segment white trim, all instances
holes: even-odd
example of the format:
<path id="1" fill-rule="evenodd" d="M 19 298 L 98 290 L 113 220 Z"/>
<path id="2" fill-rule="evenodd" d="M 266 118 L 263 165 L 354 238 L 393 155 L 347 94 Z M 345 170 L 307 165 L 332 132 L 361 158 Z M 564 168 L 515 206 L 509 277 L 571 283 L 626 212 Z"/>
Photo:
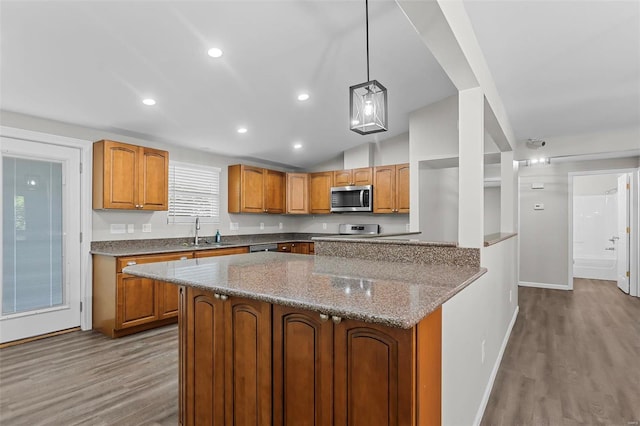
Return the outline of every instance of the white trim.
<path id="1" fill-rule="evenodd" d="M 45 133 L 10 127 L 0 126 L 0 136 L 55 145 L 79 148 L 83 170 L 80 179 L 81 188 L 80 201 L 81 231 L 83 236 L 83 240 L 80 246 L 81 254 L 80 264 L 81 278 L 80 299 L 84 308 L 81 313 L 80 324 L 82 330 L 91 330 L 92 326 L 92 265 L 90 251 L 90 244 L 92 240 L 92 141 L 78 139 Z"/>
<path id="2" fill-rule="evenodd" d="M 532 282 L 520 281 L 519 280 L 518 285 L 522 287 L 530 287 L 550 289 L 563 290 L 573 290 L 573 288 L 568 286 L 569 285 L 561 284 L 556 284 L 544 283 Z"/>
<path id="3" fill-rule="evenodd" d="M 488 382 L 473 424 L 476 426 L 480 425 L 486 409 L 497 374 L 512 331 L 519 313 L 519 307 L 517 305 L 505 335 Z"/>

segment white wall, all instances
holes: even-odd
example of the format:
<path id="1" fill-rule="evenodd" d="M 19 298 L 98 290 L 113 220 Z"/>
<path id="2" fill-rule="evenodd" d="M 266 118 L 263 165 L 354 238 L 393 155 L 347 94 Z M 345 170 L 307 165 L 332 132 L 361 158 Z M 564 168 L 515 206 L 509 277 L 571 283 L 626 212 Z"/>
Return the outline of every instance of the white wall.
<path id="1" fill-rule="evenodd" d="M 458 199 L 459 177 L 459 167 L 436 169 L 421 167 L 419 171 L 419 185 L 420 189 L 419 208 L 420 215 L 419 219 L 421 234 L 419 238 L 426 241 L 458 242 Z"/>
<path id="2" fill-rule="evenodd" d="M 517 289 L 516 262 L 517 236 L 489 247 L 481 248 L 481 265 L 487 268 L 488 272 L 443 305 L 442 376 L 442 424 L 454 426 L 461 425 L 479 425 L 493 385 L 506 344 L 517 315 L 518 297 Z M 482 355 L 483 340 L 485 349 L 485 357 L 483 362 Z"/>
<path id="3" fill-rule="evenodd" d="M 519 234 L 520 244 L 520 284 L 562 289 L 569 289 L 572 284 L 568 282 L 569 252 L 568 242 L 569 236 L 569 185 L 568 172 L 624 169 L 637 167 L 638 161 L 636 157 L 617 159 L 553 163 L 549 165 L 524 167 L 520 168 L 519 186 L 520 204 Z M 531 183 L 544 183 L 544 189 L 531 189 Z M 544 203 L 544 210 L 533 210 L 534 203 Z"/>
<path id="4" fill-rule="evenodd" d="M 374 166 L 379 166 L 395 164 L 409 163 L 409 133 L 407 132 L 392 138 L 386 139 L 373 145 Z"/>
<path id="5" fill-rule="evenodd" d="M 484 233 L 487 235 L 500 232 L 501 226 L 501 207 L 500 203 L 501 195 L 501 190 L 500 186 L 495 186 L 489 187 L 485 186 L 484 191 Z"/>

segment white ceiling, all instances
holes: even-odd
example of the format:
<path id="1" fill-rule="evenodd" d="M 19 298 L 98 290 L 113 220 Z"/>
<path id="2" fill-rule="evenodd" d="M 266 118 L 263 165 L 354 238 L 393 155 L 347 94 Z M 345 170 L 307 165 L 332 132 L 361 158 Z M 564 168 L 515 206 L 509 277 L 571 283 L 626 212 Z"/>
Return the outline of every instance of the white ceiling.
<path id="1" fill-rule="evenodd" d="M 457 92 L 394 1 L 370 0 L 371 76 L 389 88 L 390 131 L 374 136 L 360 136 L 348 130 L 348 86 L 366 81 L 363 1 L 68 1 L 0 1 L 0 109 L 233 156 L 254 158 L 294 167 L 310 167 L 364 142 L 383 140 L 408 131 L 408 113 Z M 640 2 L 584 1 L 465 1 L 465 5 L 518 139 L 585 132 L 638 124 L 640 115 Z M 226 52 L 220 60 L 208 57 L 205 52 L 216 45 Z M 295 99 L 300 91 L 308 91 L 312 98 L 303 104 Z M 157 105 L 149 108 L 140 103 L 143 97 L 155 97 Z M 235 129 L 246 124 L 250 132 L 240 136 Z M 303 148 L 295 152 L 293 143 L 302 142 Z"/>

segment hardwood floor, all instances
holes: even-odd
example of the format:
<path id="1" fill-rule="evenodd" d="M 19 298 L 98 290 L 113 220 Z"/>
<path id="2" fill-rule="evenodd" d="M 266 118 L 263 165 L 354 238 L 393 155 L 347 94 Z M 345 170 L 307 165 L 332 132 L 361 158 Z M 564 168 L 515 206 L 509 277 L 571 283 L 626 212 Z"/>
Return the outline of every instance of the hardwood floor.
<path id="1" fill-rule="evenodd" d="M 482 423 L 486 425 L 572 425 L 576 424 L 637 425 L 640 420 L 640 299 L 623 295 L 612 282 L 578 279 L 573 292 L 523 287 L 519 289 L 520 313 L 504 355 Z M 0 425 L 177 425 L 178 407 L 178 327 L 174 325 L 113 340 L 95 332 L 74 332 L 0 350 Z"/>
<path id="2" fill-rule="evenodd" d="M 178 425 L 178 333 L 177 324 L 117 339 L 110 339 L 98 333 L 80 331 L 6 348 L 0 350 L 0 425 Z"/>
<path id="3" fill-rule="evenodd" d="M 519 289 L 520 312 L 505 352 L 481 425 L 573 425 L 577 424 L 638 425 L 640 421 L 640 299 L 628 296 L 619 291 L 615 282 L 583 279 L 575 279 L 573 292 L 523 287 Z"/>

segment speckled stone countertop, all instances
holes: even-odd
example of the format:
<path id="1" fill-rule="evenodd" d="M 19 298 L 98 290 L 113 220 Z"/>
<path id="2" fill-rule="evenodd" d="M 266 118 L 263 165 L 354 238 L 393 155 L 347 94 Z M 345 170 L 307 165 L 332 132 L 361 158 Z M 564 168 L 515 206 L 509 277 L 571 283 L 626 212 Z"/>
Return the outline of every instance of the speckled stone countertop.
<path id="1" fill-rule="evenodd" d="M 214 241 L 214 236 L 205 236 L 200 239 L 204 242 L 197 246 L 192 245 L 193 237 L 158 239 L 102 241 L 91 242 L 91 253 L 96 255 L 117 256 L 129 256 L 175 252 L 206 250 L 221 248 L 241 247 L 256 244 L 291 242 L 312 242 L 312 238 L 318 236 L 326 236 L 330 234 L 289 233 L 282 233 L 278 234 L 256 234 L 229 236 L 222 236 L 222 244 L 212 244 L 208 241 Z"/>
<path id="2" fill-rule="evenodd" d="M 484 246 L 487 247 L 493 245 L 510 238 L 517 236 L 517 233 L 495 233 L 493 234 L 489 234 L 484 237 Z"/>
<path id="3" fill-rule="evenodd" d="M 474 266 L 460 266 L 412 264 L 327 256 L 313 256 L 272 252 L 255 253 L 128 266 L 122 271 L 130 274 L 212 291 L 232 296 L 246 297 L 271 303 L 311 310 L 326 314 L 378 323 L 395 327 L 410 328 L 486 272 L 485 268 Z"/>

